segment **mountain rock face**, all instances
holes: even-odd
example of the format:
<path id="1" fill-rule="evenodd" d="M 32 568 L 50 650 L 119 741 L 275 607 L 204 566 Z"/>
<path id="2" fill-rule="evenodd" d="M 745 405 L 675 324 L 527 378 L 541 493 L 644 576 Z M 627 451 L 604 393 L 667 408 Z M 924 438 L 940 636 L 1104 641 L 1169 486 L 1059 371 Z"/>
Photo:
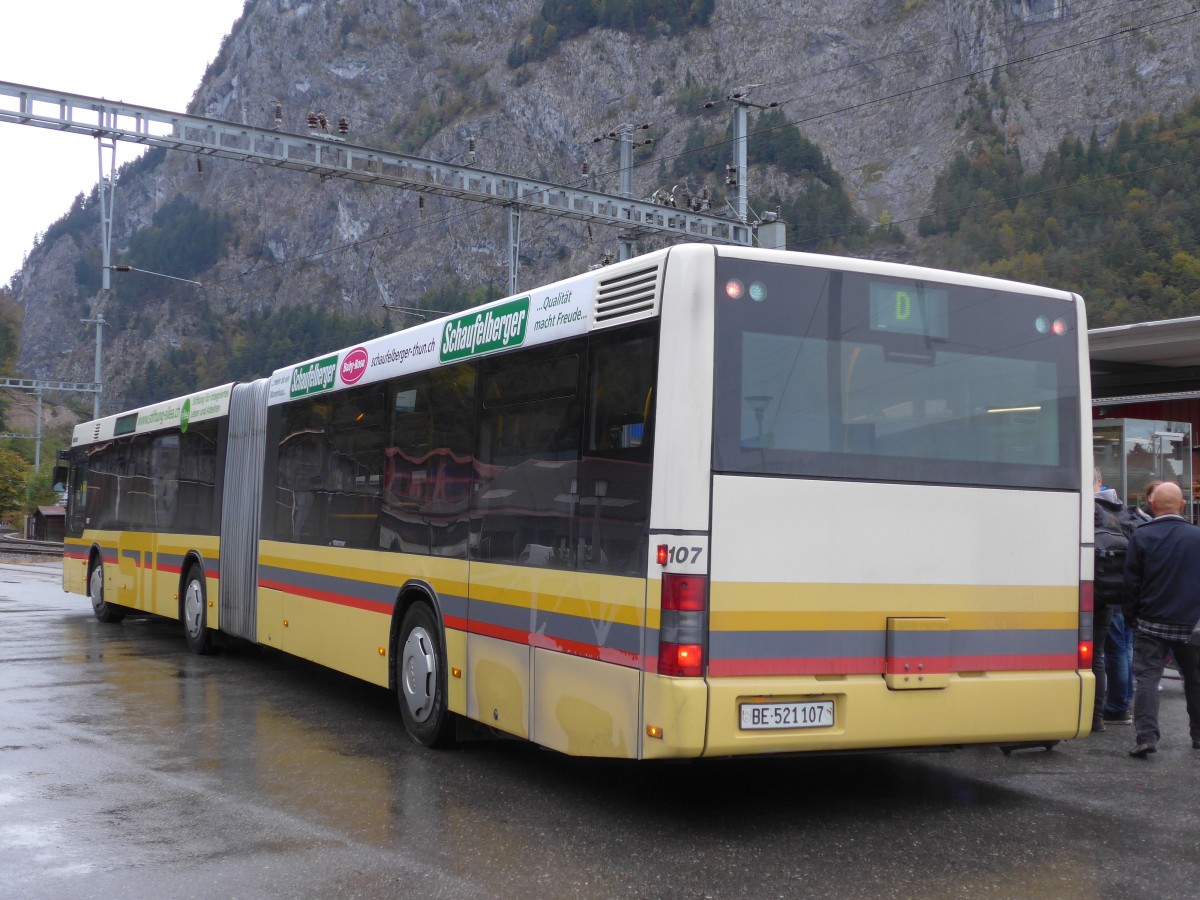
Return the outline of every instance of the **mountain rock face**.
<path id="1" fill-rule="evenodd" d="M 515 67 L 543 0 L 249 0 L 195 95 L 188 113 L 272 128 L 303 133 L 310 111 L 348 120 L 350 143 L 463 164 L 472 137 L 478 167 L 578 186 L 586 161 L 597 189 L 618 193 L 617 147 L 592 138 L 623 123 L 651 123 L 655 145 L 639 152 L 633 178 L 637 197 L 676 183 L 675 160 L 697 122 L 720 140 L 732 109 L 726 95 L 751 85 L 754 103 L 776 102 L 840 174 L 856 209 L 869 222 L 897 222 L 909 236 L 905 258 L 922 259 L 914 219 L 928 210 L 934 179 L 976 137 L 969 116 L 984 114 L 1030 169 L 1067 134 L 1106 139 L 1122 119 L 1172 111 L 1200 91 L 1200 16 L 1188 2 L 1119 3 L 1103 0 L 717 0 L 705 24 L 685 27 L 641 17 L 635 33 L 594 26 Z M 253 313 L 283 316 L 299 305 L 382 316 L 381 304 L 414 306 L 426 291 L 449 282 L 507 292 L 509 247 L 505 212 L 469 202 L 343 181 L 220 159 L 158 151 L 125 171 L 116 191 L 113 250 L 116 262 L 171 210 L 203 210 L 220 245 L 211 260 L 176 250 L 161 270 L 202 281 L 202 288 L 165 282 L 131 296 L 120 273 L 107 297 L 98 290 L 100 221 L 91 202 L 79 214 L 83 227 L 50 230 L 11 285 L 25 318 L 20 364 L 28 376 L 91 381 L 94 337 L 78 320 L 101 312 L 113 325 L 106 330 L 105 411 L 121 408 L 123 387 L 144 365 L 183 345 L 224 353 L 212 322 Z M 522 221 L 519 284 L 528 287 L 581 271 L 618 247 L 615 231 L 531 213 Z M 787 178 L 762 166 L 750 171 L 750 195 L 787 184 Z M 690 176 L 689 187 L 723 190 L 723 170 Z"/>

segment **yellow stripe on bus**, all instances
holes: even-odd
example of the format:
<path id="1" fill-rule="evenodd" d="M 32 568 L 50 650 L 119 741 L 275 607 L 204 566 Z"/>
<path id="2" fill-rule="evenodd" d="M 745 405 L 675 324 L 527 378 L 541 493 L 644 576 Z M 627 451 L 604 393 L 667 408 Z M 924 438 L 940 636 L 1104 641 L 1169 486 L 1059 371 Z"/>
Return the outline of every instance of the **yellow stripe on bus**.
<path id="1" fill-rule="evenodd" d="M 754 611 L 736 612 L 713 612 L 710 617 L 712 630 L 725 631 L 878 631 L 884 627 L 886 618 L 895 617 L 895 610 L 881 608 L 873 612 L 846 613 L 838 612 L 793 612 L 787 613 Z M 951 614 L 953 627 L 957 630 L 1072 630 L 1078 627 L 1078 612 L 1039 612 L 1033 613 L 988 611 L 984 612 L 955 612 Z M 944 610 L 929 609 L 905 614 L 935 616 L 945 614 Z"/>
<path id="2" fill-rule="evenodd" d="M 1036 585 L 888 584 L 805 583 L 793 584 L 737 582 L 713 582 L 710 594 L 712 610 L 723 610 L 732 607 L 771 613 L 836 610 L 840 613 L 888 611 L 890 615 L 934 614 L 997 610 L 1013 613 L 1040 613 L 1048 610 L 1073 611 L 1078 609 L 1078 588 L 1075 584 L 1059 586 Z"/>

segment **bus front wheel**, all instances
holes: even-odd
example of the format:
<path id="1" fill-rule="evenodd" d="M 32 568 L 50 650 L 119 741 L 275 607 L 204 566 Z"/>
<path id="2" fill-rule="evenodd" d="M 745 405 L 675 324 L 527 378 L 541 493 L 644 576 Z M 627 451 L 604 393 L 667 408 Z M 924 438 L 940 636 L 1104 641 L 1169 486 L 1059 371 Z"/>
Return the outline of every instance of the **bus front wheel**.
<path id="1" fill-rule="evenodd" d="M 98 620 L 105 623 L 113 623 L 120 622 L 126 615 L 126 610 L 114 604 L 107 602 L 104 597 L 104 581 L 103 564 L 97 560 L 90 572 L 88 582 L 88 594 L 95 615 Z"/>
<path id="2" fill-rule="evenodd" d="M 405 728 L 414 741 L 428 747 L 444 746 L 450 742 L 453 731 L 453 722 L 446 703 L 446 671 L 436 618 L 427 604 L 419 602 L 412 605 L 403 616 L 396 666 L 396 680 L 400 708 Z"/>
<path id="3" fill-rule="evenodd" d="M 181 604 L 181 617 L 183 621 L 187 646 L 193 653 L 202 655 L 210 652 L 212 647 L 211 632 L 207 626 L 207 608 L 205 578 L 197 566 L 193 565 L 188 572 Z"/>

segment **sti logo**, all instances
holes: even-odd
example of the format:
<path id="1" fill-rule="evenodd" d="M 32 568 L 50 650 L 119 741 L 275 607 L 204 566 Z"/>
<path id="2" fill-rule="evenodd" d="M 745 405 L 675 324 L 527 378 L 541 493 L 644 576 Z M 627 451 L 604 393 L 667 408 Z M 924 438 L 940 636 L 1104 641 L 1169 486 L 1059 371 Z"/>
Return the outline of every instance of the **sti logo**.
<path id="1" fill-rule="evenodd" d="M 366 371 L 368 363 L 368 352 L 362 347 L 358 347 L 347 353 L 341 364 L 340 371 L 340 380 L 347 385 L 352 385 L 356 383 L 362 378 Z"/>

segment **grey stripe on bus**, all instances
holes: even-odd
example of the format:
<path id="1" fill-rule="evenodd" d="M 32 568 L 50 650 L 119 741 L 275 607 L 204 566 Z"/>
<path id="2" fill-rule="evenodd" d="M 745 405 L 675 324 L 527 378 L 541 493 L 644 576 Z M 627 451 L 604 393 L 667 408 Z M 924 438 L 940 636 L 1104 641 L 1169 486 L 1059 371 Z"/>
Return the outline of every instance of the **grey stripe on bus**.
<path id="1" fill-rule="evenodd" d="M 277 583 L 287 588 L 292 587 L 352 598 L 391 607 L 397 598 L 401 585 L 364 581 L 263 565 L 259 569 L 260 579 Z M 465 618 L 467 610 L 467 598 L 440 592 L 436 598 L 444 616 Z"/>
<path id="2" fill-rule="evenodd" d="M 796 658 L 857 658 L 886 656 L 887 631 L 881 631 L 743 632 L 715 631 L 710 633 L 710 652 L 713 659 Z M 1055 630 L 1035 631 L 1014 629 L 991 631 L 952 631 L 939 633 L 939 641 L 928 645 L 930 654 L 940 656 L 1026 655 L 1075 653 L 1075 630 Z M 904 655 L 920 655 L 906 650 Z"/>
<path id="3" fill-rule="evenodd" d="M 1074 645 L 1074 631 L 1060 630 L 1014 630 L 1002 631 L 980 630 L 953 630 L 942 632 L 888 632 L 891 643 L 890 655 L 897 656 L 932 655 L 940 656 L 952 652 L 961 655 L 980 655 L 996 652 L 997 647 L 1011 643 L 1021 645 L 1028 652 L 1038 653 L 1071 652 Z"/>
<path id="4" fill-rule="evenodd" d="M 476 599 L 471 599 L 470 621 L 545 636 L 640 655 L 642 631 L 640 627 L 617 622 L 601 621 L 569 614 L 527 607 L 519 607 Z"/>

